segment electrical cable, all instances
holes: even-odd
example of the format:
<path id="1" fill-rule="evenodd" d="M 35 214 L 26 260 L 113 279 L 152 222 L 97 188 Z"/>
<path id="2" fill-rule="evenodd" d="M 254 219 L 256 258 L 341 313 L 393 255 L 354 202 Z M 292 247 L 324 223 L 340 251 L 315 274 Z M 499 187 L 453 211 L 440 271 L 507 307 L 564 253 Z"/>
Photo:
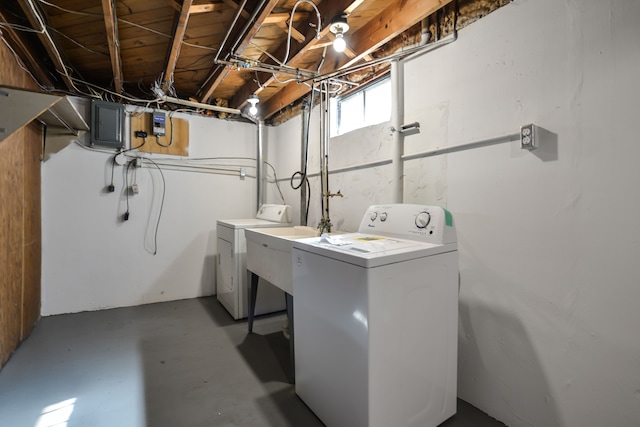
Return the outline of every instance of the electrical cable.
<path id="1" fill-rule="evenodd" d="M 316 30 L 316 36 L 319 40 L 320 36 L 321 20 L 320 13 L 316 5 L 312 1 L 308 0 L 298 0 L 293 7 L 289 21 L 289 27 L 288 32 L 286 52 L 284 60 L 283 59 L 282 64 L 286 64 L 288 60 L 290 52 L 291 38 L 292 27 L 294 19 L 295 12 L 300 3 L 307 3 L 311 5 L 316 12 L 318 24 Z"/>
<path id="2" fill-rule="evenodd" d="M 52 26 L 47 26 L 47 29 L 53 31 L 68 40 L 72 43 L 85 50 L 89 52 L 102 55 L 107 57 L 111 57 L 109 53 L 101 52 L 93 50 L 78 42 L 55 28 L 51 27 Z"/>
<path id="3" fill-rule="evenodd" d="M 83 12 L 67 9 L 49 2 L 45 0 L 37 0 L 41 3 L 46 5 L 57 9 L 67 13 L 79 15 L 83 16 L 87 16 L 99 18 L 104 18 L 104 14 L 98 14 Z M 117 18 L 117 21 L 126 24 L 130 25 L 135 27 L 161 36 L 172 40 L 173 36 L 153 29 L 121 18 Z M 190 47 L 214 51 L 216 51 L 219 49 L 207 46 L 199 45 L 183 41 L 181 43 Z"/>
<path id="4" fill-rule="evenodd" d="M 134 163 L 133 161 L 129 161 L 126 166 L 125 169 L 125 183 L 124 190 L 126 202 L 126 210 L 123 216 L 123 221 L 128 221 L 130 215 L 129 200 L 129 185 L 128 181 L 129 169 L 132 163 Z"/>
<path id="5" fill-rule="evenodd" d="M 306 148 L 304 155 L 304 166 L 302 171 L 298 171 L 293 174 L 290 179 L 290 185 L 292 189 L 296 190 L 300 189 L 306 180 L 307 186 L 307 203 L 305 215 L 305 223 L 308 219 L 308 215 L 310 203 L 310 198 L 311 190 L 307 175 L 309 146 L 308 143 L 310 130 L 311 112 L 314 102 L 314 95 L 315 91 L 312 90 L 310 96 L 309 109 L 309 113 L 306 118 L 307 119 L 305 140 L 307 141 Z M 299 175 L 300 177 L 300 182 L 296 187 L 293 183 L 294 179 Z"/>
<path id="6" fill-rule="evenodd" d="M 121 153 L 125 153 L 130 151 L 139 149 L 140 148 L 145 145 L 146 141 L 146 137 L 143 137 L 143 142 L 139 145 L 135 147 L 132 147 L 128 149 L 121 151 Z"/>
<path id="7" fill-rule="evenodd" d="M 279 184 L 278 181 L 275 169 L 269 162 L 265 161 L 263 161 L 265 164 L 269 166 L 272 170 L 273 171 L 275 184 L 278 191 L 282 200 L 283 204 L 286 204 L 286 202 L 282 192 Z"/>
<path id="8" fill-rule="evenodd" d="M 108 193 L 109 192 L 113 192 L 115 191 L 114 180 L 114 170 L 116 162 L 115 159 L 117 156 L 117 154 L 113 156 L 111 160 L 111 177 L 110 184 L 107 188 Z"/>
<path id="9" fill-rule="evenodd" d="M 42 85 L 35 77 L 27 67 L 23 63 L 19 56 L 11 46 L 0 31 L 0 37 L 7 48 L 12 52 L 19 67 L 28 74 L 41 89 L 46 92 L 51 92 L 51 90 Z"/>
<path id="10" fill-rule="evenodd" d="M 162 180 L 163 187 L 162 188 L 162 195 L 160 207 L 158 217 L 155 228 L 154 235 L 154 248 L 152 254 L 156 256 L 158 248 L 157 238 L 159 226 L 163 210 L 164 203 L 166 190 L 166 183 L 164 175 L 161 169 L 156 162 L 151 159 L 147 158 L 144 160 L 146 160 L 153 164 L 157 169 L 160 173 Z"/>

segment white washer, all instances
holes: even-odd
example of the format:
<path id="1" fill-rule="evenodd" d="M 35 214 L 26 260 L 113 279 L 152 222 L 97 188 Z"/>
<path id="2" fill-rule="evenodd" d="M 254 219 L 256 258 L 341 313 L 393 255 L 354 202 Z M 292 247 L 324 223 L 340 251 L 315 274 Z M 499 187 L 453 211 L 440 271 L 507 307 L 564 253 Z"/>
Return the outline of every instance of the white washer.
<path id="1" fill-rule="evenodd" d="M 263 204 L 257 213 L 256 218 L 250 219 L 241 219 L 221 220 L 217 221 L 217 239 L 218 261 L 216 288 L 217 298 L 232 316 L 236 319 L 246 318 L 248 314 L 248 289 L 249 281 L 246 266 L 246 247 L 245 228 L 281 227 L 291 227 L 291 207 L 287 205 L 277 205 Z M 261 278 L 255 314 L 263 314 L 285 310 L 285 299 L 284 292 Z"/>
<path id="2" fill-rule="evenodd" d="M 295 366 L 296 392 L 328 427 L 387 427 L 392 426 L 435 427 L 456 413 L 457 387 L 458 254 L 455 228 L 451 214 L 441 207 L 403 204 L 373 205 L 367 210 L 357 233 L 292 241 L 295 335 Z"/>

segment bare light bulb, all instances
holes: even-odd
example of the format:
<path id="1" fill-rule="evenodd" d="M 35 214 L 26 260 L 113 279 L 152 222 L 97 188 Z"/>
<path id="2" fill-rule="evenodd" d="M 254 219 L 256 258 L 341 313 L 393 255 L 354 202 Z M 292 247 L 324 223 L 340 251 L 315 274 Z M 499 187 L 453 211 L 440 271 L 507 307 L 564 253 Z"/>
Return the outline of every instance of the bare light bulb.
<path id="1" fill-rule="evenodd" d="M 346 43 L 343 37 L 343 33 L 337 33 L 335 39 L 333 43 L 333 48 L 338 52 L 344 52 L 344 51 L 346 47 Z"/>
<path id="2" fill-rule="evenodd" d="M 256 105 L 259 101 L 258 95 L 254 94 L 253 94 L 247 100 L 251 105 L 249 109 L 249 113 L 253 116 L 255 116 L 258 112 Z"/>

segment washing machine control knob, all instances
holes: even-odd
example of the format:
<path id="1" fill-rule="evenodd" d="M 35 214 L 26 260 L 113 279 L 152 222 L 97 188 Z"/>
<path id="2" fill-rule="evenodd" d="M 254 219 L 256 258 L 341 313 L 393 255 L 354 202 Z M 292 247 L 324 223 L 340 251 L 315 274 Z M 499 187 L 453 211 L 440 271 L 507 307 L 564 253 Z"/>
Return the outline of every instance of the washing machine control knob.
<path id="1" fill-rule="evenodd" d="M 430 222 L 431 217 L 429 213 L 425 211 L 423 211 L 417 215 L 415 220 L 415 224 L 417 227 L 422 229 L 427 227 L 427 226 Z"/>
<path id="2" fill-rule="evenodd" d="M 386 221 L 387 217 L 387 213 L 385 212 L 384 212 L 380 214 L 380 221 L 382 222 Z"/>
<path id="3" fill-rule="evenodd" d="M 373 222 L 377 218 L 378 214 L 377 212 L 372 212 L 370 215 L 370 220 Z"/>

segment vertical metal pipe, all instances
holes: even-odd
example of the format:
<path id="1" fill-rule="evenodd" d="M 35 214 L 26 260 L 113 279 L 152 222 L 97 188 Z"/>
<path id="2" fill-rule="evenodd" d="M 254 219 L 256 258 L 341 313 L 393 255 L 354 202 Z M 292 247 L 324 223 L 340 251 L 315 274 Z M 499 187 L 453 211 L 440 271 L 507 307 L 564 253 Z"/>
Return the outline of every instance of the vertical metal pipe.
<path id="1" fill-rule="evenodd" d="M 306 226 L 307 224 L 306 210 L 308 194 L 307 193 L 307 186 L 305 182 L 306 178 L 307 164 L 307 156 L 309 141 L 309 120 L 312 106 L 308 105 L 306 99 L 302 105 L 301 155 L 301 162 L 302 180 L 300 188 L 300 225 Z"/>
<path id="2" fill-rule="evenodd" d="M 393 203 L 403 203 L 404 179 L 404 171 L 402 157 L 404 150 L 404 137 L 401 131 L 404 119 L 404 92 L 403 63 L 395 58 L 391 63 L 391 80 L 392 100 L 391 125 L 393 129 L 392 171 L 392 183 L 391 198 Z"/>
<path id="3" fill-rule="evenodd" d="M 263 180 L 264 172 L 263 151 L 264 135 L 264 122 L 261 120 L 257 120 L 257 158 L 256 169 L 257 195 L 257 200 L 256 213 L 260 207 L 263 203 L 263 194 L 264 184 Z"/>
<path id="4" fill-rule="evenodd" d="M 325 231 L 330 232 L 331 228 L 329 209 L 329 201 L 330 197 L 328 175 L 329 127 L 329 81 L 325 80 L 321 85 L 321 134 L 321 142 L 320 146 L 321 150 L 321 180 L 322 206 L 321 233 Z"/>

